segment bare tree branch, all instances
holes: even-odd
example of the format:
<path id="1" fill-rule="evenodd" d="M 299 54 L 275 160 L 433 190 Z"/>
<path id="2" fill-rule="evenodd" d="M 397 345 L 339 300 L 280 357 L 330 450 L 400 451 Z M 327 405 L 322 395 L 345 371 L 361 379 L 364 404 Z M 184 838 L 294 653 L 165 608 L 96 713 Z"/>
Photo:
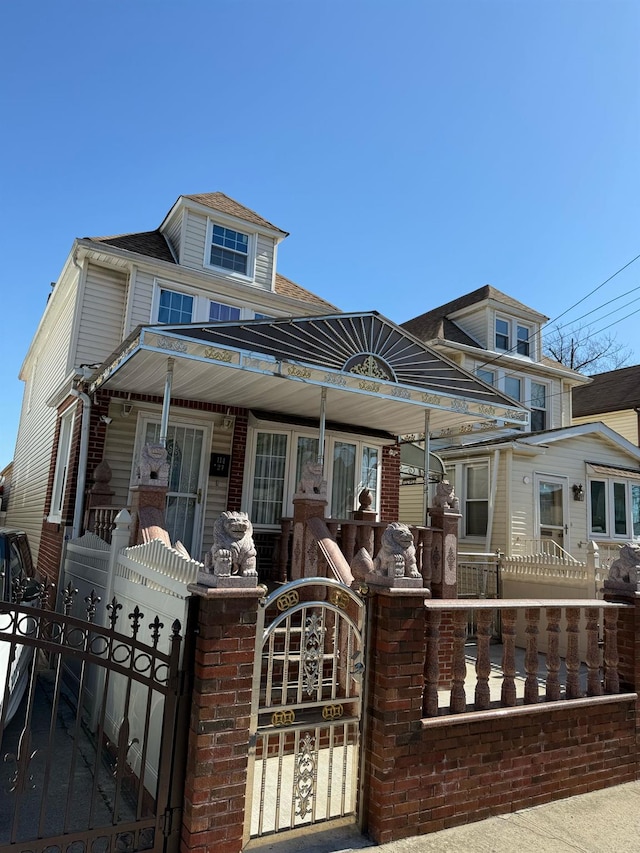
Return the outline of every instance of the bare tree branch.
<path id="1" fill-rule="evenodd" d="M 543 348 L 546 355 L 574 370 L 590 375 L 617 369 L 626 365 L 633 354 L 630 348 L 620 346 L 615 335 L 607 334 L 594 334 L 590 327 L 576 326 L 571 328 L 555 327 L 546 335 Z"/>

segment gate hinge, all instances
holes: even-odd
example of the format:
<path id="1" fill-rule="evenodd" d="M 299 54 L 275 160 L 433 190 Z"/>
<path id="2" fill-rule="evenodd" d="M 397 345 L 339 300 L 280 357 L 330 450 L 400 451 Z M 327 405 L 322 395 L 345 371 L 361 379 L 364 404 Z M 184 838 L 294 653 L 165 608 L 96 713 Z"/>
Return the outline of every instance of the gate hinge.
<path id="1" fill-rule="evenodd" d="M 163 835 L 166 837 L 170 835 L 176 825 L 176 819 L 179 819 L 181 815 L 182 809 L 181 807 L 176 807 L 174 808 L 167 808 L 164 813 L 163 820 Z"/>

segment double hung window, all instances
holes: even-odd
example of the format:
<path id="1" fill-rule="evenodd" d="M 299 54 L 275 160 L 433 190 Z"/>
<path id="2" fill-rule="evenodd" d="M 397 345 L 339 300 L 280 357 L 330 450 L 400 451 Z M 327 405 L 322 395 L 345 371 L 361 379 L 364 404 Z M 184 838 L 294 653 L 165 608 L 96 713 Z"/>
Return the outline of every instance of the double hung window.
<path id="1" fill-rule="evenodd" d="M 529 326 L 519 323 L 513 318 L 496 317 L 495 322 L 495 347 L 496 351 L 516 354 L 522 356 L 531 357 L 531 346 L 532 330 Z"/>
<path id="2" fill-rule="evenodd" d="M 252 309 L 210 299 L 206 296 L 187 292 L 163 286 L 158 283 L 155 289 L 154 300 L 152 312 L 152 322 L 167 324 L 182 324 L 200 322 L 232 322 L 246 319 L 263 318 L 266 316 L 255 312 Z"/>
<path id="3" fill-rule="evenodd" d="M 539 431 L 547 428 L 547 390 L 544 384 L 532 381 L 531 386 L 530 409 L 531 407 L 531 431 Z"/>
<path id="4" fill-rule="evenodd" d="M 211 244 L 209 261 L 211 265 L 247 276 L 249 245 L 249 235 L 214 223 L 211 230 Z"/>
<path id="5" fill-rule="evenodd" d="M 488 463 L 484 463 L 465 465 L 465 474 L 464 515 L 465 537 L 481 537 L 486 535 L 488 519 L 489 487 L 489 472 Z"/>

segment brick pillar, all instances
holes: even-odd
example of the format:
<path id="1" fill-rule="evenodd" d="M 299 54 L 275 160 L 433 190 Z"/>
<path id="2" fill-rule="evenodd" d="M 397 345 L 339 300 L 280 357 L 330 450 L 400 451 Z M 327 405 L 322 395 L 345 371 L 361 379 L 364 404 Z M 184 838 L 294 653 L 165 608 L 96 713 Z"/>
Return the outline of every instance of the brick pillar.
<path id="1" fill-rule="evenodd" d="M 424 589 L 375 589 L 368 619 L 373 619 L 368 673 L 369 701 L 365 712 L 370 715 L 365 753 L 363 789 L 366 793 L 362 808 L 366 830 L 376 843 L 381 844 L 411 833 L 410 827 L 417 825 L 419 797 L 415 798 L 415 814 L 406 812 L 408 788 L 420 786 L 421 767 L 412 755 L 413 745 L 421 730 L 424 661 L 426 652 Z M 401 827 L 409 829 L 404 833 Z"/>
<path id="2" fill-rule="evenodd" d="M 457 563 L 458 541 L 458 526 L 461 513 L 437 507 L 432 507 L 427 510 L 431 520 L 431 525 L 442 530 L 442 551 L 440 559 L 441 571 L 434 571 L 431 584 L 432 598 L 437 599 L 446 599 L 457 598 Z M 434 544 L 438 537 L 434 536 Z"/>
<path id="3" fill-rule="evenodd" d="M 194 685 L 190 726 L 184 801 L 181 853 L 241 853 L 243 842 L 253 670 L 258 602 L 267 592 L 262 586 L 250 589 L 215 589 L 193 584 L 188 590 L 199 597 L 198 634 L 196 639 Z"/>

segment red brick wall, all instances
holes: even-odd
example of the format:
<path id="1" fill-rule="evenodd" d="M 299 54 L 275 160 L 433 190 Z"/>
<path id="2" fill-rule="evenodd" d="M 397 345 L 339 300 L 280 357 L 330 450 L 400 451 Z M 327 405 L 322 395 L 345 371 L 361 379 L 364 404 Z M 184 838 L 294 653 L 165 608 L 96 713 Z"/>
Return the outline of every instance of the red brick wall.
<path id="1" fill-rule="evenodd" d="M 381 494 L 380 499 L 380 521 L 392 522 L 399 519 L 399 494 L 400 472 L 400 449 L 398 445 L 389 445 L 382 448 Z"/>
<path id="2" fill-rule="evenodd" d="M 199 631 L 196 641 L 194 686 L 188 750 L 181 849 L 223 853 L 238 853 L 242 848 L 249 741 L 249 729 L 258 600 L 264 593 L 263 588 L 244 590 L 214 590 L 200 600 Z"/>
<path id="3" fill-rule="evenodd" d="M 418 596 L 378 594 L 372 607 L 374 620 L 373 657 L 370 669 L 370 722 L 365 765 L 365 821 L 369 834 L 378 843 L 438 830 L 637 778 L 636 710 L 634 697 L 568 702 L 552 707 L 521 708 L 514 712 L 485 712 L 475 719 L 437 718 L 423 727 L 421 719 L 422 672 L 424 661 L 424 609 Z"/>

